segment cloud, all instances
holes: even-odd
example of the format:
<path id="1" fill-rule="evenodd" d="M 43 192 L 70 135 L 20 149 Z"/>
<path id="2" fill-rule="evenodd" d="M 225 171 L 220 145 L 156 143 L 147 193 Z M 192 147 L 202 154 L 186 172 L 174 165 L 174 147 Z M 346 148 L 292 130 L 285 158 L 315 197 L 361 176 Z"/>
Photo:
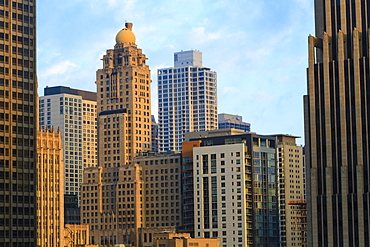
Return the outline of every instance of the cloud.
<path id="1" fill-rule="evenodd" d="M 73 70 L 77 70 L 75 69 L 79 67 L 77 65 L 69 61 L 63 61 L 59 63 L 54 65 L 48 69 L 47 69 L 41 73 L 41 76 L 44 77 L 48 77 L 55 76 L 59 75 L 64 74 Z"/>

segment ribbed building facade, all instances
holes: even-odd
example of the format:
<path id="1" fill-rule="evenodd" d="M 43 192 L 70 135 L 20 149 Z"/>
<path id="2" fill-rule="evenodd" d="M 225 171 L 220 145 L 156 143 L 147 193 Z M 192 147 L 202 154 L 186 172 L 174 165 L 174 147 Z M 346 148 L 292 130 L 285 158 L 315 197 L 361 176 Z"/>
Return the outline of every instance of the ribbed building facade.
<path id="1" fill-rule="evenodd" d="M 370 0 L 315 0 L 315 8 L 316 36 L 310 36 L 308 40 L 309 47 L 308 86 L 307 94 L 304 98 L 307 174 L 307 189 L 309 236 L 309 246 L 370 246 L 370 240 L 370 137 L 369 133 L 370 117 L 370 77 L 369 44 L 370 38 L 369 28 Z"/>
<path id="2" fill-rule="evenodd" d="M 61 138 L 58 128 L 58 133 L 53 133 L 54 129 L 49 129 L 44 131 L 38 131 L 37 140 L 37 170 L 38 174 L 37 179 L 37 225 L 37 246 L 48 247 L 59 247 L 63 246 L 64 228 L 64 199 L 63 190 L 64 186 L 63 181 L 64 174 L 63 153 Z"/>
<path id="3" fill-rule="evenodd" d="M 36 0 L 25 1 L 27 0 L 9 1 L 0 1 L 0 242 L 2 246 L 7 247 L 19 246 L 32 247 L 36 246 L 36 182 L 37 178 L 36 171 L 36 130 L 37 112 L 36 108 L 37 92 L 36 67 Z"/>

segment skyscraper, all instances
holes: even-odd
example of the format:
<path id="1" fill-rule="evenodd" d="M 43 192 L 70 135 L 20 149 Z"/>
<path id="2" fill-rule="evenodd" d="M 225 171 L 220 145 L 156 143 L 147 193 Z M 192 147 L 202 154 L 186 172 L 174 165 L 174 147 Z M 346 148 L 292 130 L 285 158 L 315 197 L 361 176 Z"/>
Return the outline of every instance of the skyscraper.
<path id="1" fill-rule="evenodd" d="M 103 68 L 98 70 L 96 74 L 96 80 L 98 97 L 98 166 L 84 169 L 84 182 L 81 188 L 81 222 L 91 226 L 91 239 L 93 243 L 98 243 L 102 246 L 108 246 L 112 247 L 116 244 L 125 244 L 139 247 L 139 228 L 174 227 L 181 225 L 181 189 L 180 155 L 150 156 L 142 156 L 146 153 L 151 151 L 150 76 L 150 70 L 146 62 L 146 57 L 135 43 L 136 39 L 132 29 L 132 23 L 126 23 L 126 27 L 117 34 L 115 48 L 107 51 L 103 58 Z"/>
<path id="2" fill-rule="evenodd" d="M 64 208 L 63 199 L 64 201 L 63 190 L 64 185 L 63 182 L 64 173 L 63 160 L 63 152 L 60 132 L 56 133 L 53 133 L 54 129 L 53 128 L 42 131 L 39 129 L 37 137 L 37 154 L 38 158 L 37 163 L 37 219 L 37 245 L 45 247 L 63 247 L 64 221 Z"/>
<path id="3" fill-rule="evenodd" d="M 64 153 L 63 158 L 65 164 L 64 173 L 64 190 L 67 195 L 79 195 L 80 187 L 82 183 L 82 172 L 85 167 L 97 166 L 97 134 L 96 123 L 97 109 L 96 93 L 63 86 L 56 86 L 54 87 L 46 87 L 44 90 L 44 96 L 40 97 L 39 104 L 40 125 L 43 129 L 52 128 L 60 128 L 62 139 Z"/>
<path id="4" fill-rule="evenodd" d="M 185 132 L 212 130 L 217 128 L 217 74 L 209 68 L 202 66 L 202 52 L 191 50 L 178 52 L 174 53 L 174 67 L 169 68 L 158 69 L 158 100 L 159 104 L 158 113 L 159 137 L 159 151 L 181 151 L 182 144 Z"/>
<path id="5" fill-rule="evenodd" d="M 36 5 L 35 1 L 17 0 L 19 1 L 0 1 L 0 111 L 0 239 L 0 243 L 5 247 L 21 246 L 32 247 L 36 246 L 36 158 L 36 125 L 37 117 L 36 108 L 37 92 L 36 69 L 36 40 L 35 23 Z"/>
<path id="6" fill-rule="evenodd" d="M 305 112 L 305 123 L 307 174 L 307 189 L 309 236 L 309 246 L 370 246 L 370 137 L 369 133 L 370 115 L 369 107 L 370 103 L 369 50 L 369 13 L 370 0 L 352 0 L 348 1 L 338 0 L 315 0 L 315 15 L 316 37 L 309 36 L 308 41 L 309 48 L 308 85 L 307 94 L 304 98 Z"/>

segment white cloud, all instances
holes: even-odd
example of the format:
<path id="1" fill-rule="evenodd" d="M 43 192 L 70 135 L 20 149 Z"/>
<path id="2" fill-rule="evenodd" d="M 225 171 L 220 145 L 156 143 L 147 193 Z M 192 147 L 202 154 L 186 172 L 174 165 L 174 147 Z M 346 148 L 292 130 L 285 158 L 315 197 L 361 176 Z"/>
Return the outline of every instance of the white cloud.
<path id="1" fill-rule="evenodd" d="M 44 71 L 41 71 L 40 73 L 42 77 L 47 77 L 60 75 L 75 69 L 79 67 L 75 64 L 69 61 L 63 61 L 59 63 L 52 66 Z"/>

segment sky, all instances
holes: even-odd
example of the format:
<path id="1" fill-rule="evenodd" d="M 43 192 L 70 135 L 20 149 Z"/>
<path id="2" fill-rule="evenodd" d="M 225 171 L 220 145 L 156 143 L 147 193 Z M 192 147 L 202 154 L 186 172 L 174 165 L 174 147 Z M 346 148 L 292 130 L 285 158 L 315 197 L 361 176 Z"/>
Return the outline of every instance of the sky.
<path id="1" fill-rule="evenodd" d="M 251 130 L 260 134 L 289 134 L 303 137 L 303 96 L 306 92 L 307 37 L 314 32 L 313 0 L 154 0 L 58 0 L 38 0 L 37 9 L 37 60 L 39 91 L 41 97 L 46 86 L 57 86 L 61 85 L 88 91 L 96 91 L 95 78 L 96 69 L 102 68 L 102 58 L 107 49 L 113 49 L 116 35 L 124 26 L 125 22 L 132 22 L 137 44 L 147 56 L 152 78 L 152 114 L 157 115 L 157 85 L 156 70 L 160 68 L 173 67 L 173 53 L 183 50 L 200 50 L 203 54 L 203 65 L 218 73 L 218 113 L 236 114 L 243 117 L 243 121 L 251 123 Z M 299 139 L 298 143 L 302 144 L 304 139 Z"/>

